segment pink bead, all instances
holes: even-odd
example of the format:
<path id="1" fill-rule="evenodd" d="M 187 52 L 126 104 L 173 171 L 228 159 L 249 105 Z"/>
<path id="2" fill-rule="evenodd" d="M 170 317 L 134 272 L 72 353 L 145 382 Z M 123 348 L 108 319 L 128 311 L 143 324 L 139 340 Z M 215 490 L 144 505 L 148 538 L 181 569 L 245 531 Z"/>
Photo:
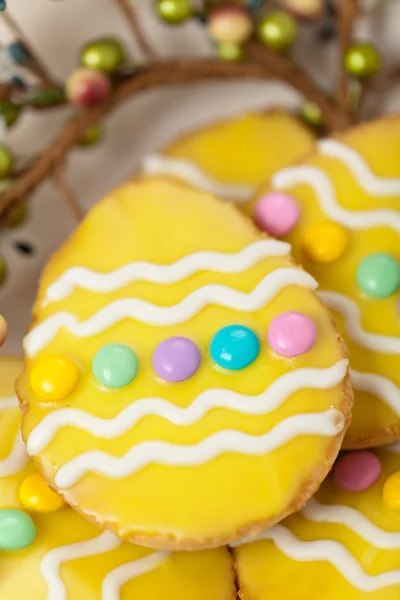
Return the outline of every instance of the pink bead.
<path id="1" fill-rule="evenodd" d="M 315 324 L 309 317 L 304 314 L 296 312 L 286 312 L 277 316 L 271 323 L 268 330 L 268 340 L 270 345 L 275 352 L 286 357 L 293 357 L 301 355 L 309 351 L 313 346 L 315 342 L 317 334 Z"/>
<path id="2" fill-rule="evenodd" d="M 300 218 L 300 210 L 297 201 L 292 197 L 283 193 L 274 192 L 263 196 L 258 202 L 255 208 L 254 215 L 254 219 L 259 228 L 271 235 L 279 237 L 283 237 L 293 230 Z"/>
<path id="3" fill-rule="evenodd" d="M 339 487 L 347 491 L 354 492 L 359 492 L 370 488 L 380 477 L 382 469 L 381 463 L 377 456 L 372 451 L 355 451 L 347 454 L 342 457 L 337 461 L 333 472 L 334 480 Z"/>

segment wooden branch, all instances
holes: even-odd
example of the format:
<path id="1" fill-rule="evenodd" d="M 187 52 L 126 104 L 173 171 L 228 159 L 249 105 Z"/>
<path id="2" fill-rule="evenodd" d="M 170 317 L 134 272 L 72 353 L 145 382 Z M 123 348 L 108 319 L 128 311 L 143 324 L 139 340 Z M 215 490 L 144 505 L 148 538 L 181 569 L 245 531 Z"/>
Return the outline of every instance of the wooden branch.
<path id="1" fill-rule="evenodd" d="M 72 189 L 68 183 L 65 172 L 64 164 L 59 164 L 55 166 L 55 171 L 54 175 L 64 199 L 64 200 L 68 208 L 78 222 L 81 221 L 84 215 L 84 211 L 81 208 L 75 194 Z"/>
<path id="2" fill-rule="evenodd" d="M 320 107 L 329 131 L 344 129 L 351 123 L 351 116 L 325 97 L 299 68 L 277 55 L 271 56 L 264 51 L 258 62 L 230 62 L 211 59 L 186 59 L 167 61 L 150 66 L 121 82 L 114 90 L 111 100 L 105 104 L 82 113 L 65 125 L 63 130 L 41 154 L 32 166 L 15 183 L 12 188 L 0 194 L 0 217 L 14 204 L 22 201 L 62 163 L 66 154 L 76 143 L 87 129 L 110 113 L 128 98 L 147 90 L 158 87 L 215 80 L 246 79 L 259 79 L 263 80 L 278 79 L 297 89 Z M 258 53 L 257 45 L 252 49 Z"/>
<path id="3" fill-rule="evenodd" d="M 35 50 L 20 27 L 10 13 L 9 9 L 0 12 L 0 16 L 4 21 L 11 31 L 15 34 L 17 41 L 21 43 L 33 59 L 34 64 L 25 66 L 35 74 L 45 87 L 50 88 L 58 87 L 56 82 L 51 75 L 45 66 Z"/>
<path id="4" fill-rule="evenodd" d="M 338 66 L 338 75 L 336 91 L 336 99 L 339 106 L 345 109 L 347 105 L 349 86 L 349 78 L 344 65 L 345 56 L 352 42 L 355 22 L 359 14 L 359 5 L 358 0 L 335 0 L 335 4 L 337 9 L 337 24 L 339 39 Z"/>
<path id="5" fill-rule="evenodd" d="M 145 58 L 151 58 L 155 60 L 156 56 L 149 44 L 142 30 L 135 10 L 130 1 L 131 0 L 115 0 L 126 20 L 133 36 L 134 41 L 139 47 Z"/>

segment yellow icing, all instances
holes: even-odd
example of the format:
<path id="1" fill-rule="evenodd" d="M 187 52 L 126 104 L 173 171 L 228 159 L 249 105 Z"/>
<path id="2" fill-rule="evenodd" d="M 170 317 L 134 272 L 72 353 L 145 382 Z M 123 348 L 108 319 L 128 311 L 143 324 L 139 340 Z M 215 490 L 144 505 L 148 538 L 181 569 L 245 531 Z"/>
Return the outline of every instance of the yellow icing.
<path id="1" fill-rule="evenodd" d="M 179 139 L 163 151 L 163 155 L 193 162 L 211 177 L 220 182 L 244 184 L 258 186 L 273 174 L 276 170 L 297 160 L 313 148 L 315 138 L 313 132 L 292 115 L 278 110 L 265 113 L 253 113 L 207 127 Z"/>
<path id="2" fill-rule="evenodd" d="M 152 551 L 126 543 L 111 550 L 94 556 L 64 560 L 55 574 L 61 576 L 61 591 L 51 595 L 51 600 L 78 600 L 130 600 L 135 597 L 144 600 L 233 600 L 236 596 L 231 558 L 225 548 L 191 553 L 173 553 L 153 571 L 128 580 L 114 596 L 102 594 L 101 589 L 105 579 L 115 568 L 152 554 Z M 24 550 L 16 551 L 0 551 L 0 599 L 5 600 L 20 600 L 28 596 L 30 600 L 49 600 L 50 592 L 41 569 L 42 562 L 50 551 L 72 544 L 92 540 L 101 535 L 101 530 L 86 521 L 69 507 L 47 514 L 28 511 L 35 523 L 37 534 L 35 542 Z M 30 462 L 24 470 L 11 477 L 0 478 L 0 508 L 16 508 L 27 511 L 19 497 L 19 490 L 29 473 L 33 475 L 34 463 Z M 7 455 L 20 424 L 20 410 L 11 408 L 0 412 L 0 459 Z M 0 363 L 0 406 L 3 399 L 13 394 L 15 379 L 22 369 L 22 360 L 1 358 Z"/>
<path id="3" fill-rule="evenodd" d="M 127 318 L 99 334 L 83 338 L 76 337 L 64 328 L 34 359 L 27 360 L 25 373 L 18 383 L 19 396 L 26 405 L 23 432 L 25 441 L 45 416 L 60 408 L 70 407 L 82 409 L 93 415 L 110 419 L 137 400 L 150 397 L 161 397 L 180 407 L 188 407 L 201 392 L 211 388 L 228 388 L 247 395 L 258 395 L 281 375 L 302 367 L 329 368 L 345 356 L 329 315 L 315 295 L 304 287 L 288 285 L 264 307 L 252 313 L 210 305 L 194 317 L 178 325 L 150 326 Z M 306 435 L 299 436 L 264 456 L 250 456 L 239 453 L 227 453 L 198 466 L 163 466 L 155 463 L 119 480 L 90 472 L 63 492 L 68 502 L 125 538 L 143 535 L 147 544 L 157 546 L 203 546 L 236 538 L 242 528 L 279 516 L 299 500 L 299 493 L 310 480 L 319 480 L 337 452 L 340 438 Z M 65 246 L 58 252 L 44 272 L 35 308 L 34 327 L 59 311 L 67 311 L 85 320 L 112 301 L 133 296 L 163 306 L 173 305 L 198 288 L 214 282 L 249 293 L 269 272 L 294 266 L 290 257 L 266 257 L 249 269 L 236 274 L 201 271 L 175 284 L 163 285 L 139 281 L 109 293 L 99 293 L 78 289 L 61 301 L 42 306 L 47 287 L 71 266 L 85 266 L 100 272 L 110 272 L 130 262 L 147 261 L 168 265 L 189 254 L 203 250 L 234 253 L 261 237 L 252 224 L 237 211 L 207 195 L 164 179 L 155 179 L 124 186 L 113 192 L 94 209 Z M 222 430 L 234 430 L 260 437 L 290 416 L 336 408 L 348 411 L 352 398 L 345 398 L 342 383 L 327 390 L 303 389 L 290 396 L 279 408 L 265 415 L 247 415 L 221 408 L 210 411 L 193 425 L 179 426 L 157 416 L 146 416 L 126 433 L 112 439 L 100 439 L 79 428 L 64 425 L 37 458 L 39 469 L 52 485 L 57 470 L 75 457 L 91 450 L 101 450 L 120 457 L 142 441 L 155 440 L 192 445 Z M 81 370 L 79 385 L 69 397 L 55 404 L 43 403 L 28 387 L 29 374 L 37 361 L 53 353 L 63 353 L 76 361 Z M 213 336 L 222 326 L 239 323 L 254 329 L 261 342 L 260 355 L 252 365 L 241 371 L 227 373 L 211 364 L 208 347 Z M 317 342 L 307 354 L 290 360 L 274 355 L 266 340 L 267 326 L 278 314 L 292 310 L 303 312 L 314 320 L 317 330 Z M 184 335 L 197 343 L 202 353 L 202 363 L 197 373 L 184 383 L 168 384 L 156 378 L 151 365 L 152 352 L 161 341 L 173 335 Z M 116 390 L 102 389 L 91 374 L 91 363 L 97 351 L 107 343 L 124 343 L 134 350 L 139 360 L 138 374 L 130 385 Z"/>
<path id="4" fill-rule="evenodd" d="M 325 560 L 315 561 L 298 561 L 288 557 L 285 553 L 281 552 L 271 540 L 263 540 L 239 547 L 234 552 L 237 571 L 240 582 L 241 596 L 243 600 L 317 600 L 334 600 L 341 598 L 348 600 L 396 600 L 400 593 L 400 584 L 387 586 L 373 591 L 362 590 L 348 582 L 334 566 Z M 400 544 L 398 549 L 380 549 L 364 539 L 345 525 L 325 522 L 315 523 L 299 513 L 283 521 L 282 525 L 293 533 L 301 541 L 326 540 L 334 540 L 349 550 L 364 572 L 369 575 L 376 575 L 400 569 Z M 371 488 L 357 493 L 347 492 L 339 488 L 330 474 L 316 494 L 316 499 L 321 505 L 347 506 L 357 510 L 374 524 L 386 532 L 400 532 L 400 510 L 392 510 L 386 506 L 382 494 L 384 485 L 388 477 L 398 469 L 399 455 L 380 450 L 377 454 L 381 460 L 383 468 L 380 478 Z"/>
<path id="5" fill-rule="evenodd" d="M 393 227 L 387 226 L 370 227 L 357 230 L 349 229 L 350 242 L 346 251 L 336 262 L 325 264 L 312 260 L 304 244 L 304 236 L 311 225 L 327 218 L 314 190 L 306 183 L 283 188 L 300 202 L 301 219 L 298 225 L 285 239 L 292 244 L 294 257 L 317 279 L 321 290 L 333 290 L 355 300 L 360 309 L 362 327 L 368 332 L 396 337 L 400 337 L 400 327 L 398 303 L 399 293 L 387 298 L 378 300 L 365 296 L 357 286 L 356 273 L 358 266 L 366 256 L 379 252 L 391 254 L 399 260 L 400 236 Z M 345 145 L 356 150 L 377 177 L 400 178 L 400 117 L 390 117 L 373 123 L 361 126 L 336 138 Z M 400 391 L 395 394 L 399 408 L 397 414 L 375 394 L 355 389 L 355 404 L 351 423 L 345 439 L 345 447 L 361 447 L 386 443 L 400 435 Z M 400 215 L 399 209 L 400 195 L 376 196 L 362 189 L 349 168 L 341 161 L 324 155 L 318 150 L 305 161 L 296 166 L 310 166 L 317 167 L 328 176 L 335 190 L 338 202 L 341 206 L 354 211 L 364 211 L 376 209 L 392 209 Z M 387 378 L 400 389 L 399 355 L 394 353 L 382 353 L 370 350 L 353 340 L 344 324 L 343 315 L 333 309 L 333 315 L 349 349 L 350 366 L 359 372 L 376 374 Z M 247 210 L 251 213 L 257 200 L 272 188 L 263 186 Z"/>

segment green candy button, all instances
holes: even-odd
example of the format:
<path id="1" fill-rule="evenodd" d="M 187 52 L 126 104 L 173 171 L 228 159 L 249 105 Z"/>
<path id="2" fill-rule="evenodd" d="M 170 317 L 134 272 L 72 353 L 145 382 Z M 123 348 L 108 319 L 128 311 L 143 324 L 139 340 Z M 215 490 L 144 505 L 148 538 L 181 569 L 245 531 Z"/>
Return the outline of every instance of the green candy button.
<path id="1" fill-rule="evenodd" d="M 36 537 L 36 528 L 34 523 L 30 516 L 26 513 L 16 509 L 2 509 L 0 512 L 0 549 L 7 550 L 19 550 L 30 546 L 34 541 Z"/>
<path id="2" fill-rule="evenodd" d="M 92 365 L 92 372 L 100 384 L 108 388 L 120 388 L 129 384 L 136 376 L 138 369 L 138 361 L 135 353 L 127 346 L 120 344 L 110 344 L 101 348 L 95 355 Z"/>
<path id="3" fill-rule="evenodd" d="M 397 291 L 400 285 L 400 266 L 398 261 L 391 255 L 382 253 L 378 253 L 369 256 L 363 260 L 358 269 L 357 274 L 357 283 L 360 288 L 367 296 L 380 299 L 389 297 Z"/>

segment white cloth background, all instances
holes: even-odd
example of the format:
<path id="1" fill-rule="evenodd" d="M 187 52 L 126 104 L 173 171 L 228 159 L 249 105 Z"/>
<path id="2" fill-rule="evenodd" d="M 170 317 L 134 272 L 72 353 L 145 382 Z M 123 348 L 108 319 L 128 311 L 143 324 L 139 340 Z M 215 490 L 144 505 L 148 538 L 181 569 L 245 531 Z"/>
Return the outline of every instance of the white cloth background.
<path id="1" fill-rule="evenodd" d="M 205 84 L 146 93 L 127 103 L 106 121 L 104 142 L 94 148 L 72 151 L 68 165 L 68 178 L 82 204 L 88 208 L 113 187 L 129 176 L 139 164 L 142 156 L 160 147 L 178 135 L 202 125 L 250 109 L 263 109 L 273 106 L 296 107 L 300 99 L 291 89 L 277 83 L 240 82 Z M 47 259 L 72 230 L 74 222 L 53 183 L 49 180 L 37 190 L 32 199 L 30 220 L 22 227 L 2 235 L 0 239 L 0 251 L 6 258 L 9 268 L 8 280 L 0 289 L 0 311 L 11 325 L 9 338 L 1 353 L 6 354 L 20 354 L 21 341 L 30 319 L 30 312 L 40 272 Z M 65 78 L 76 66 L 80 46 L 92 38 L 104 35 L 117 35 L 123 38 L 132 56 L 140 57 L 131 40 L 128 29 L 112 0 L 8 0 L 8 7 L 55 75 Z M 196 22 L 176 28 L 165 26 L 158 21 L 153 10 L 153 0 L 136 0 L 143 26 L 154 49 L 160 56 L 205 55 L 211 52 L 211 47 L 203 28 Z M 70 111 L 65 109 L 34 114 L 26 112 L 8 139 L 16 150 L 24 153 L 37 150 L 52 138 L 64 122 Z M 380 40 L 380 48 L 389 60 L 400 62 L 400 1 L 383 1 L 384 7 L 377 14 L 359 23 L 358 38 Z M 297 51 L 300 60 L 314 72 L 321 85 L 327 86 L 328 72 L 334 68 L 334 44 L 327 44 L 315 50 L 315 32 L 311 26 L 302 29 Z M 25 258 L 11 247 L 14 240 L 30 241 L 36 246 L 36 255 Z M 0 43 L 9 41 L 13 38 L 0 18 Z M 392 99 L 388 104 L 388 110 L 395 111 L 399 103 Z"/>

